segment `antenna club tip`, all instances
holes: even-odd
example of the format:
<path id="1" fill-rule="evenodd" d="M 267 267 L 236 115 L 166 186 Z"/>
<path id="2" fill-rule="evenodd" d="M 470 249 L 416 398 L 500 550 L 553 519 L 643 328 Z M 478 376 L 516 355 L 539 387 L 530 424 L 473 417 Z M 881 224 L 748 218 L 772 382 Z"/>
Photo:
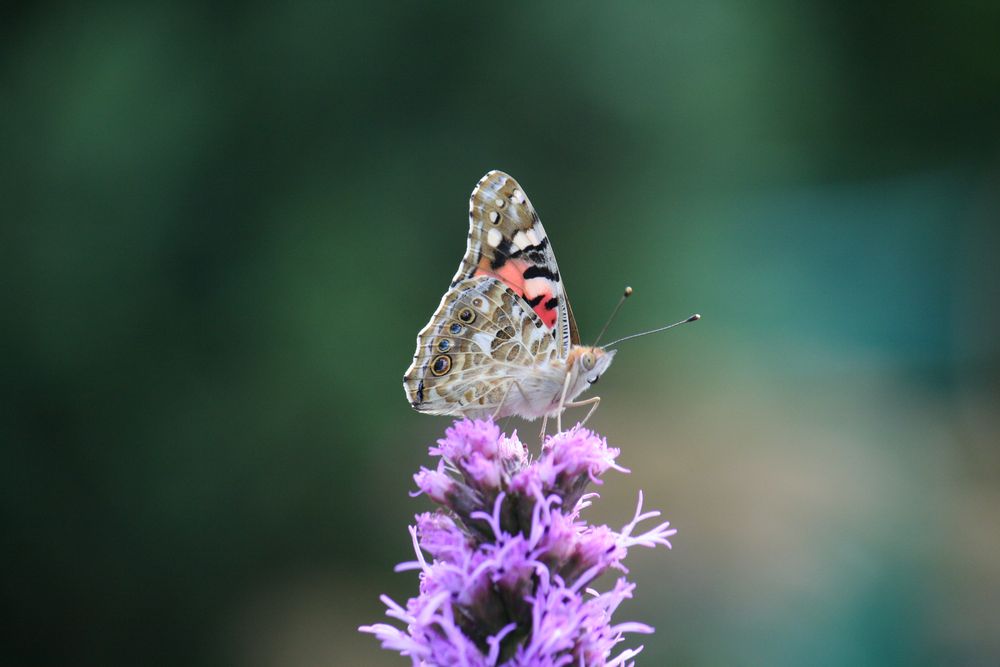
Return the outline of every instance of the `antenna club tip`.
<path id="1" fill-rule="evenodd" d="M 692 322 L 697 321 L 701 319 L 701 315 L 696 313 L 697 314 L 693 314 L 690 318 L 688 318 L 687 322 Z"/>
<path id="2" fill-rule="evenodd" d="M 628 297 L 632 295 L 634 289 L 630 286 L 626 286 L 625 290 L 624 291 L 624 297 Z"/>

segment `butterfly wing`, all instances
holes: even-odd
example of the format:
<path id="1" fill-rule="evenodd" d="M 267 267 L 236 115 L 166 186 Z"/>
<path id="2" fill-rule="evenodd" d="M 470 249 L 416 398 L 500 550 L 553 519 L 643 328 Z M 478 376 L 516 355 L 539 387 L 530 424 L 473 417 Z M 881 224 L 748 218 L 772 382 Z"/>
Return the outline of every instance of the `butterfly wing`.
<path id="1" fill-rule="evenodd" d="M 511 176 L 499 171 L 491 171 L 482 178 L 472 192 L 469 209 L 470 223 L 467 251 L 452 282 L 453 286 L 465 279 L 477 276 L 495 277 L 522 298 L 549 330 L 556 329 L 561 358 L 566 358 L 572 345 L 579 344 L 579 335 L 550 242 L 536 212 L 519 184 Z"/>
<path id="2" fill-rule="evenodd" d="M 503 402 L 505 408 L 515 404 L 506 400 L 514 379 L 525 378 L 525 373 L 537 360 L 558 358 L 559 351 L 551 331 L 533 309 L 512 289 L 493 277 L 479 276 L 459 281 L 446 293 L 430 321 L 418 335 L 414 360 L 404 376 L 404 387 L 409 401 L 416 410 L 432 414 L 478 416 L 492 415 Z M 500 417 L 515 413 L 512 408 L 501 410 Z"/>

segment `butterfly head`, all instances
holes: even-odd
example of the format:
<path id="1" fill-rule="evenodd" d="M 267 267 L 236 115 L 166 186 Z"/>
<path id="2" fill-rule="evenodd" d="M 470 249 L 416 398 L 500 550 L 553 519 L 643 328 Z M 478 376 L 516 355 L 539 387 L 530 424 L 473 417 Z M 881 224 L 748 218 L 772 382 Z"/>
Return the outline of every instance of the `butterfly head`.
<path id="1" fill-rule="evenodd" d="M 570 353 L 570 366 L 569 371 L 571 375 L 569 394 L 575 396 L 597 382 L 610 365 L 616 353 L 616 350 L 606 350 L 600 347 L 574 346 Z"/>

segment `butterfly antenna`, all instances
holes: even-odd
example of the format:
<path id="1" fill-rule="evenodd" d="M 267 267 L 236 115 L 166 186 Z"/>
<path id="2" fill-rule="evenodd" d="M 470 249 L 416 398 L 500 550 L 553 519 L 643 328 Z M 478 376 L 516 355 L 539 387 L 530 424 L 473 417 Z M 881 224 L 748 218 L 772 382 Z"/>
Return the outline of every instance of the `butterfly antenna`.
<path id="1" fill-rule="evenodd" d="M 612 322 L 626 299 L 633 293 L 633 289 L 629 286 L 626 286 L 623 294 L 616 305 L 606 323 L 600 332 L 593 346 L 596 347 Z"/>
<path id="2" fill-rule="evenodd" d="M 611 347 L 627 340 L 655 333 L 662 332 L 680 325 L 697 321 L 701 318 L 700 314 L 694 314 L 686 319 L 667 326 L 644 332 L 633 334 L 616 340 L 605 346 L 605 349 L 610 349 Z"/>

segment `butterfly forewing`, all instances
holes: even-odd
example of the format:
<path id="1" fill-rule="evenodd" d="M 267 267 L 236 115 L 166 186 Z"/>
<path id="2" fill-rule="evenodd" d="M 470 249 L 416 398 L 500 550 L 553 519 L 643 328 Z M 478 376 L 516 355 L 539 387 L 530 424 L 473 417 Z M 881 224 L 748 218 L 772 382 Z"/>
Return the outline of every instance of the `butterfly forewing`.
<path id="1" fill-rule="evenodd" d="M 511 176 L 499 171 L 491 171 L 482 178 L 472 193 L 469 207 L 470 227 L 467 251 L 451 285 L 465 279 L 477 276 L 494 277 L 516 293 L 541 320 L 548 329 L 555 331 L 561 356 L 566 358 L 572 345 L 579 344 L 579 338 L 552 247 L 538 216 L 522 188 Z"/>

